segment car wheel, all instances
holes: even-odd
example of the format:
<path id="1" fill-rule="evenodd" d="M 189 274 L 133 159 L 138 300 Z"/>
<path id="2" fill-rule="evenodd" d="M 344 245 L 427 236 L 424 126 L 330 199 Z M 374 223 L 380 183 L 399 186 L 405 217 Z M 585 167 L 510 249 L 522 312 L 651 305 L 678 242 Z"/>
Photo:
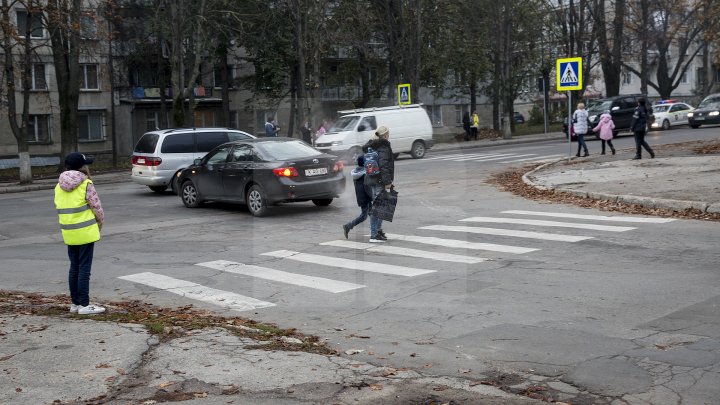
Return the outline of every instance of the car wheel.
<path id="1" fill-rule="evenodd" d="M 180 195 L 184 205 L 189 208 L 195 208 L 199 206 L 201 202 L 199 194 L 197 188 L 191 180 L 186 180 L 182 185 Z"/>
<path id="2" fill-rule="evenodd" d="M 664 130 L 668 130 L 670 128 L 670 124 L 668 120 L 663 120 L 662 125 L 662 129 Z"/>
<path id="3" fill-rule="evenodd" d="M 418 159 L 424 157 L 426 150 L 425 144 L 421 141 L 416 141 L 412 144 L 411 153 L 412 158 Z"/>
<path id="4" fill-rule="evenodd" d="M 162 194 L 163 193 L 164 193 L 167 188 L 167 186 L 148 186 L 153 192 Z"/>
<path id="5" fill-rule="evenodd" d="M 696 129 L 700 127 L 700 125 L 698 124 L 691 124 L 690 126 L 691 128 Z"/>
<path id="6" fill-rule="evenodd" d="M 254 216 L 260 217 L 265 215 L 267 211 L 267 202 L 264 194 L 261 188 L 257 185 L 253 185 L 249 190 L 246 195 L 246 204 L 248 209 L 250 213 Z"/>
<path id="7" fill-rule="evenodd" d="M 312 199 L 312 202 L 317 206 L 321 206 L 321 207 L 325 206 L 329 206 L 333 200 L 332 198 L 329 198 L 325 199 Z"/>

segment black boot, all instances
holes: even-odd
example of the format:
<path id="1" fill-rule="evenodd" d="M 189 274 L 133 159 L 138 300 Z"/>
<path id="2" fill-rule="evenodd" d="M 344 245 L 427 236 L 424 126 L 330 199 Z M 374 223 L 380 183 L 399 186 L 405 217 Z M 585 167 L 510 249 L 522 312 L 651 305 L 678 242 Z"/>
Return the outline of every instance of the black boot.
<path id="1" fill-rule="evenodd" d="M 616 150 L 613 148 L 611 148 L 612 155 L 615 155 L 616 154 Z"/>
<path id="2" fill-rule="evenodd" d="M 583 157 L 587 157 L 589 156 L 589 152 L 586 150 L 584 153 Z"/>

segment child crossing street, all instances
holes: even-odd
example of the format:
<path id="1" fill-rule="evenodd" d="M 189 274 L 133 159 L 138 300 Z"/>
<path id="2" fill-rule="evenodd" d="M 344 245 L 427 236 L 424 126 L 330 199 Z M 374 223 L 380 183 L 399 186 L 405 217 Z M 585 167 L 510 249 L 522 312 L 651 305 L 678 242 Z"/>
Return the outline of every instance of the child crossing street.
<path id="1" fill-rule="evenodd" d="M 360 155 L 357 159 L 357 167 L 352 170 L 351 174 L 355 188 L 356 197 L 358 206 L 361 208 L 361 213 L 353 220 L 343 225 L 343 230 L 345 238 L 348 238 L 349 231 L 359 224 L 365 221 L 368 215 L 368 212 L 372 203 L 372 199 L 365 189 L 364 183 L 365 171 L 365 163 L 363 155 Z"/>

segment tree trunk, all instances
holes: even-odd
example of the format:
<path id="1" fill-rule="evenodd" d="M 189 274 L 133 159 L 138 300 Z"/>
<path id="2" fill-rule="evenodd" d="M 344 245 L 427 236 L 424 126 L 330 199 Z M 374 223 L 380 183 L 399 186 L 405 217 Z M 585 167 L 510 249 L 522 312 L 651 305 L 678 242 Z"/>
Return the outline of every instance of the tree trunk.
<path id="1" fill-rule="evenodd" d="M 229 94 L 230 80 L 228 61 L 228 49 L 226 45 L 220 47 L 220 58 L 221 80 L 222 81 L 221 88 L 222 110 L 221 126 L 226 127 L 230 127 L 230 98 Z"/>

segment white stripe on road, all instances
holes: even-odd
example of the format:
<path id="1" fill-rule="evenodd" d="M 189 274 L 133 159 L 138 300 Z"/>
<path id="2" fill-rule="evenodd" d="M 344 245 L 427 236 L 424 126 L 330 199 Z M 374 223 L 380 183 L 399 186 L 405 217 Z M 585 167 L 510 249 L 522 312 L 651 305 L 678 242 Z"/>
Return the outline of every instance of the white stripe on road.
<path id="1" fill-rule="evenodd" d="M 448 160 L 455 161 L 463 161 L 472 160 L 477 161 L 489 159 L 499 159 L 508 158 L 516 155 L 512 153 L 508 153 L 504 154 L 493 154 L 482 157 L 471 157 L 473 156 L 457 158 L 450 159 Z"/>
<path id="2" fill-rule="evenodd" d="M 543 212 L 519 210 L 508 210 L 501 213 L 508 214 L 527 215 L 542 216 L 564 218 L 580 219 L 604 221 L 626 222 L 647 223 L 667 223 L 676 220 L 672 218 L 652 218 L 623 216 L 611 216 L 589 215 L 563 213 Z"/>
<path id="3" fill-rule="evenodd" d="M 538 157 L 512 160 L 499 162 L 500 163 L 510 163 L 530 161 L 538 161 L 554 159 L 565 156 L 563 155 L 548 155 L 544 156 Z"/>
<path id="4" fill-rule="evenodd" d="M 344 240 L 336 240 L 320 243 L 320 245 L 334 246 L 355 249 L 367 250 L 369 252 L 392 254 L 406 256 L 442 261 L 451 262 L 471 264 L 478 263 L 489 260 L 489 259 L 446 253 L 434 252 L 422 250 L 383 245 L 377 245 Z"/>
<path id="5" fill-rule="evenodd" d="M 495 156 L 495 154 L 489 153 L 461 154 L 451 154 L 436 156 L 434 156 L 426 158 L 428 160 L 452 159 L 453 158 L 472 157 L 472 156 L 476 157 L 487 156 Z"/>
<path id="6" fill-rule="evenodd" d="M 508 218 L 480 217 L 472 217 L 470 218 L 462 219 L 461 222 L 473 222 L 496 223 L 518 224 L 525 225 L 557 227 L 595 230 L 613 232 L 623 232 L 633 230 L 638 228 L 632 227 L 613 226 L 582 223 L 573 223 L 553 221 L 535 220 L 528 219 Z"/>
<path id="7" fill-rule="evenodd" d="M 521 155 L 513 154 L 508 155 L 510 156 L 491 157 L 483 158 L 479 158 L 461 159 L 457 161 L 465 161 L 470 160 L 480 162 L 493 161 L 506 159 L 511 158 L 529 156 L 537 156 L 537 154 L 519 154 Z"/>
<path id="8" fill-rule="evenodd" d="M 204 286 L 191 282 L 149 272 L 145 272 L 119 277 L 117 278 L 153 287 L 188 298 L 206 302 L 238 311 L 244 311 L 275 306 L 275 304 L 259 300 L 234 293 Z"/>
<path id="9" fill-rule="evenodd" d="M 264 267 L 223 260 L 210 261 L 212 262 L 197 263 L 196 265 L 232 273 L 237 274 L 305 287 L 316 289 L 333 293 L 339 293 L 367 287 L 364 285 L 354 284 L 325 278 L 309 276 L 282 271 Z"/>
<path id="10" fill-rule="evenodd" d="M 410 235 L 386 234 L 389 239 L 401 241 L 405 241 L 431 245 L 462 249 L 481 250 L 505 253 L 522 254 L 536 251 L 541 249 L 533 248 L 529 248 L 505 245 L 486 243 L 468 242 L 470 241 L 448 239 Z"/>
<path id="11" fill-rule="evenodd" d="M 463 232 L 515 237 L 567 242 L 576 242 L 593 238 L 591 237 L 566 235 L 535 232 L 509 230 L 503 229 L 479 227 L 461 226 L 454 226 L 435 225 L 418 228 L 418 229 L 444 231 L 457 232 Z"/>
<path id="12" fill-rule="evenodd" d="M 262 255 L 288 259 L 303 262 L 363 271 L 411 277 L 435 272 L 435 270 L 428 270 L 380 263 L 338 258 L 334 257 L 303 253 L 285 250 L 279 250 L 271 252 L 262 253 Z"/>

